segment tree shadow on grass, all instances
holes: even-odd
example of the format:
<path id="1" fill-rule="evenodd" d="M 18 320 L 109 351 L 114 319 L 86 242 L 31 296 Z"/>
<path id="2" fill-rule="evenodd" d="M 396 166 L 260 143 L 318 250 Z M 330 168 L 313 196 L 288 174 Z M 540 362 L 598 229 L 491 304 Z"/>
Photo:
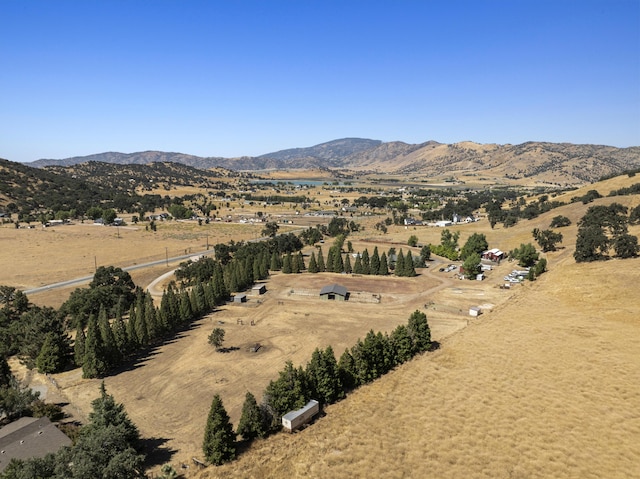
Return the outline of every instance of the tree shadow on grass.
<path id="1" fill-rule="evenodd" d="M 141 450 L 145 455 L 145 468 L 150 468 L 162 465 L 170 462 L 172 457 L 178 451 L 165 446 L 168 441 L 166 438 L 143 438 L 141 441 Z"/>

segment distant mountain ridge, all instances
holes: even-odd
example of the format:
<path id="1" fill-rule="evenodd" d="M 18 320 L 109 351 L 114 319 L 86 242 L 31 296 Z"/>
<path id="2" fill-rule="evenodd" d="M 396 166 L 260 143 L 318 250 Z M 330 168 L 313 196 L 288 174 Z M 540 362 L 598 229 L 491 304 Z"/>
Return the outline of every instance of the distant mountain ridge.
<path id="1" fill-rule="evenodd" d="M 52 165 L 67 166 L 90 161 L 120 164 L 148 164 L 158 162 L 169 162 L 182 164 L 201 169 L 219 167 L 237 171 L 246 171 L 288 169 L 346 169 L 358 172 L 381 173 L 414 177 L 420 175 L 434 177 L 448 175 L 476 174 L 488 177 L 517 179 L 527 179 L 554 184 L 571 185 L 595 181 L 603 176 L 618 173 L 631 168 L 640 167 L 640 147 L 619 148 L 601 145 L 537 142 L 527 142 L 517 145 L 480 144 L 472 142 L 444 144 L 433 141 L 417 144 L 412 144 L 356 138 L 344 138 L 305 148 L 293 148 L 253 157 L 226 158 L 218 157 L 200 157 L 181 153 L 150 151 L 129 154 L 110 152 L 61 160 L 39 160 L 27 165 L 37 167 Z"/>

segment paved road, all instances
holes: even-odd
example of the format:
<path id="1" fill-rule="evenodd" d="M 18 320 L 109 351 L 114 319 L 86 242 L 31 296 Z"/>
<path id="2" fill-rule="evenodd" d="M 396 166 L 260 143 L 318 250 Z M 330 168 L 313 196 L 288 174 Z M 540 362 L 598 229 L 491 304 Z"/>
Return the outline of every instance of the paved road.
<path id="1" fill-rule="evenodd" d="M 211 249 L 203 251 L 169 258 L 122 268 L 125 271 L 132 271 L 165 264 L 172 262 L 189 259 L 195 256 L 212 255 L 215 251 Z M 26 295 L 31 295 L 46 291 L 77 285 L 89 282 L 93 280 L 93 275 L 83 277 L 47 285 L 23 291 Z"/>
<path id="2" fill-rule="evenodd" d="M 200 252 L 192 253 L 188 254 L 136 265 L 121 268 L 125 271 L 131 271 L 165 264 L 169 262 L 179 261 L 189 259 L 195 256 L 205 256 L 214 254 L 214 248 Z M 27 296 L 54 289 L 64 288 L 89 282 L 93 280 L 93 275 L 51 284 L 23 291 Z M 257 242 L 269 239 L 269 237 L 261 237 L 249 240 L 246 242 Z M 304 230 L 306 228 L 301 228 L 281 233 L 280 234 L 298 233 Z"/>

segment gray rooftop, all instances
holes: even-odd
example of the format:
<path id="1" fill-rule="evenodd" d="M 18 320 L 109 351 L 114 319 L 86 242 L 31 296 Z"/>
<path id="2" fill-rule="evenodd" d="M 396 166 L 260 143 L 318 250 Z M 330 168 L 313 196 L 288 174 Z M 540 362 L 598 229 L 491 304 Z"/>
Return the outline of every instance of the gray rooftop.
<path id="1" fill-rule="evenodd" d="M 328 285 L 323 287 L 320 292 L 320 296 L 327 294 L 338 294 L 338 295 L 346 297 L 347 293 L 347 288 L 338 284 L 331 284 L 333 285 Z"/>
<path id="2" fill-rule="evenodd" d="M 72 441 L 45 417 L 39 418 L 24 417 L 0 429 L 0 473 L 4 470 L 13 458 L 23 460 L 36 457 L 43 457 L 49 453 L 54 453 L 64 446 L 70 446 Z"/>

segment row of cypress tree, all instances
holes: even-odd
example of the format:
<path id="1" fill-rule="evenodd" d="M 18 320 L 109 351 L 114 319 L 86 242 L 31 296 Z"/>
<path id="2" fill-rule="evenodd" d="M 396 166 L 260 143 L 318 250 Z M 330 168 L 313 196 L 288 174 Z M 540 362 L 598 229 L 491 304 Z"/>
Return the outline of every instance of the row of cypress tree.
<path id="1" fill-rule="evenodd" d="M 338 362 L 330 345 L 324 351 L 316 347 L 306 367 L 294 368 L 292 361 L 287 361 L 277 380 L 272 380 L 264 391 L 262 401 L 259 405 L 252 392 L 247 392 L 238 426 L 235 432 L 219 395 L 214 396 L 207 421 L 203 443 L 203 451 L 208 462 L 218 465 L 233 460 L 237 452 L 236 437 L 240 436 L 246 441 L 264 437 L 280 429 L 281 419 L 287 412 L 301 408 L 312 398 L 324 405 L 333 403 L 345 397 L 347 393 L 360 386 L 374 380 L 420 353 L 427 351 L 431 348 L 431 335 L 426 315 L 417 310 L 410 316 L 407 325 L 399 325 L 391 334 L 369 331 L 363 340 L 359 340 L 350 349 L 346 349 Z"/>
<path id="2" fill-rule="evenodd" d="M 356 255 L 354 265 L 351 264 L 351 256 L 348 254 L 343 257 L 341 250 L 336 246 L 332 246 L 328 251 L 326 262 L 321 247 L 318 248 L 317 256 L 315 251 L 311 253 L 307 270 L 311 273 L 328 272 L 369 275 L 390 275 L 390 267 L 388 257 L 384 251 L 380 256 L 376 245 L 371 256 L 366 248 L 361 254 Z M 407 277 L 416 276 L 415 264 L 411 251 L 407 251 L 406 257 L 401 249 L 395 259 L 393 272 L 396 276 Z M 290 253 L 283 256 L 280 263 L 272 263 L 272 270 L 280 269 L 286 274 L 302 272 L 305 268 L 301 252 L 292 257 Z"/>

